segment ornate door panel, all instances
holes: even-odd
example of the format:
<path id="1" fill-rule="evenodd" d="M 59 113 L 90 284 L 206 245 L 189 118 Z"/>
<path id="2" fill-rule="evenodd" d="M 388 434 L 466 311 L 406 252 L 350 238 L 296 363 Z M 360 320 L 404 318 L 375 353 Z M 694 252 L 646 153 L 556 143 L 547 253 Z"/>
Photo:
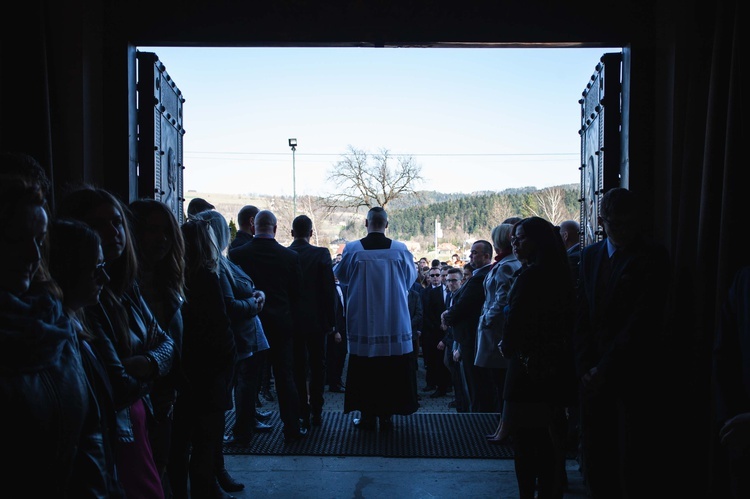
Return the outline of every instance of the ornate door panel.
<path id="1" fill-rule="evenodd" d="M 599 206 L 600 197 L 606 190 L 620 185 L 621 84 L 621 52 L 603 55 L 583 93 L 583 97 L 579 102 L 581 106 L 581 129 L 579 133 L 581 137 L 581 211 L 580 215 L 581 229 L 581 245 L 586 246 L 602 239 L 603 233 L 598 224 Z"/>
<path id="2" fill-rule="evenodd" d="M 156 54 L 148 52 L 138 52 L 138 184 L 138 197 L 156 199 L 169 205 L 180 224 L 184 218 L 183 163 L 183 137 L 185 133 L 183 126 L 183 105 L 185 100 Z"/>

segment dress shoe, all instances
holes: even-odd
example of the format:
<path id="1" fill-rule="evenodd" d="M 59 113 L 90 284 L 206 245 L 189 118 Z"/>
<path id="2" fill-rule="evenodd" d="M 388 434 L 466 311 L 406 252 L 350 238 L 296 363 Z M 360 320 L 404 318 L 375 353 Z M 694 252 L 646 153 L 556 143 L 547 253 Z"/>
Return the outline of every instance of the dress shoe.
<path id="1" fill-rule="evenodd" d="M 379 420 L 379 425 L 380 431 L 388 431 L 393 430 L 394 426 L 391 415 L 386 417 L 380 417 Z"/>
<path id="2" fill-rule="evenodd" d="M 303 417 L 299 419 L 299 423 L 301 428 L 303 428 L 307 430 L 309 430 L 311 426 L 310 418 L 308 415 L 307 417 Z"/>
<path id="3" fill-rule="evenodd" d="M 270 411 L 264 411 L 256 410 L 255 416 L 256 420 L 260 421 L 264 423 L 268 422 L 272 417 L 272 412 Z"/>
<path id="4" fill-rule="evenodd" d="M 376 420 L 374 417 L 370 417 L 364 416 L 366 417 L 362 417 L 353 419 L 353 425 L 357 428 L 363 430 L 376 430 Z"/>
<path id="5" fill-rule="evenodd" d="M 286 443 L 298 441 L 304 438 L 308 435 L 308 429 L 300 428 L 295 431 L 289 432 L 284 432 L 284 439 Z"/>
<path id="6" fill-rule="evenodd" d="M 444 397 L 448 394 L 447 393 L 444 389 L 439 389 L 430 395 L 430 398 L 439 398 Z"/>
<path id="7" fill-rule="evenodd" d="M 217 474 L 216 478 L 220 486 L 224 491 L 229 492 L 237 492 L 245 489 L 245 484 L 238 482 L 230 475 L 226 469 L 221 469 Z"/>
<path id="8" fill-rule="evenodd" d="M 311 424 L 314 426 L 321 426 L 322 424 L 322 415 L 318 414 L 314 415 L 313 415 L 311 419 Z"/>
<path id="9" fill-rule="evenodd" d="M 268 433 L 272 431 L 273 430 L 273 426 L 256 420 L 253 428 L 253 432 L 262 433 Z"/>

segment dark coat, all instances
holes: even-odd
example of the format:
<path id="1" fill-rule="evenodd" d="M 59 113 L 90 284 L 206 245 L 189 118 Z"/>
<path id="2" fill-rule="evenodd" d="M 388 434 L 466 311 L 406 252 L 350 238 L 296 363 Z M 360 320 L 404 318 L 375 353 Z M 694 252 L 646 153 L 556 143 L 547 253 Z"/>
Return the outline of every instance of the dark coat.
<path id="1" fill-rule="evenodd" d="M 184 328 L 183 357 L 183 368 L 189 382 L 180 392 L 180 398 L 195 411 L 206 413 L 230 409 L 232 405 L 231 394 L 231 384 L 236 357 L 236 348 L 230 320 L 228 316 L 218 274 L 202 269 L 186 278 L 186 301 L 183 308 Z"/>
<path id="2" fill-rule="evenodd" d="M 504 357 L 509 360 L 503 395 L 505 400 L 516 402 L 543 402 L 565 406 L 573 399 L 577 385 L 574 372 L 571 340 L 574 323 L 574 292 L 567 274 L 560 279 L 542 266 L 532 265 L 521 268 L 517 273 L 510 291 L 506 308 L 506 317 L 501 344 Z"/>
<path id="3" fill-rule="evenodd" d="M 263 290 L 267 298 L 263 309 L 259 315 L 267 336 L 271 342 L 273 336 L 283 330 L 285 335 L 291 335 L 294 325 L 296 312 L 298 311 L 300 291 L 302 287 L 302 274 L 299 256 L 296 252 L 280 245 L 275 239 L 256 236 L 248 243 L 229 253 L 230 260 L 240 266 L 252 279 L 258 289 Z"/>
<path id="4" fill-rule="evenodd" d="M 446 324 L 453 327 L 454 340 L 461 345 L 463 358 L 471 359 L 473 363 L 478 323 L 484 303 L 484 290 L 483 281 L 490 269 L 489 264 L 479 270 L 462 285 L 454 299 L 451 307 L 444 316 Z"/>
<path id="5" fill-rule="evenodd" d="M 4 291 L 0 291 L 0 398 L 3 402 L 0 414 L 0 446 L 6 458 L 0 470 L 3 497 L 99 497 L 105 495 L 104 473 L 107 469 L 101 449 L 102 436 L 95 399 L 90 391 L 76 336 L 71 323 L 62 313 L 61 303 L 44 292 L 35 295 L 30 293 L 22 300 Z"/>
<path id="6" fill-rule="evenodd" d="M 628 247 L 618 250 L 611 271 L 611 279 L 606 289 L 598 289 L 603 260 L 609 258 L 606 239 L 583 249 L 581 253 L 578 309 L 574 340 L 576 370 L 579 378 L 595 366 L 606 381 L 619 386 L 625 383 L 639 384 L 638 376 L 650 377 L 647 368 L 639 371 L 631 368 L 635 359 L 642 365 L 661 364 L 657 357 L 663 353 L 664 315 L 670 277 L 669 257 L 665 248 L 640 240 Z"/>
<path id="7" fill-rule="evenodd" d="M 228 252 L 231 253 L 232 251 L 249 242 L 255 237 L 251 234 L 243 231 L 238 230 L 234 238 L 230 243 L 228 248 Z"/>
<path id="8" fill-rule="evenodd" d="M 335 301 L 337 297 L 330 253 L 327 249 L 313 245 L 304 240 L 297 239 L 288 247 L 299 255 L 302 280 L 302 287 L 299 294 L 299 301 L 298 316 L 302 319 L 297 328 L 304 332 L 317 333 L 326 333 L 333 330 L 335 323 Z"/>
<path id="9" fill-rule="evenodd" d="M 226 267 L 221 267 L 220 281 L 226 309 L 231 325 L 234 336 L 237 353 L 239 359 L 247 358 L 251 353 L 255 353 L 258 349 L 258 331 L 256 317 L 258 313 L 258 305 L 254 293 L 256 289 L 252 280 L 240 267 L 228 260 Z"/>

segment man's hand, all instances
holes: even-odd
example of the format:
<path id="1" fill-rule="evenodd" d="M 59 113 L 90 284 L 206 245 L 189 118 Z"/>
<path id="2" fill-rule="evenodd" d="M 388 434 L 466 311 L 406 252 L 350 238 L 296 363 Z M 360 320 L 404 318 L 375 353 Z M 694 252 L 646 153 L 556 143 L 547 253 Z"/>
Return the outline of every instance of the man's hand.
<path id="1" fill-rule="evenodd" d="M 460 362 L 461 358 L 460 349 L 459 351 L 458 349 L 453 351 L 453 358 L 455 362 Z"/>
<path id="2" fill-rule="evenodd" d="M 446 346 L 445 345 L 441 339 L 437 345 L 437 349 L 441 351 L 444 351 Z"/>
<path id="3" fill-rule="evenodd" d="M 721 444 L 725 446 L 730 450 L 736 452 L 740 452 L 746 449 L 750 444 L 750 413 L 741 413 L 726 421 L 719 433 L 720 440 Z"/>
<path id="4" fill-rule="evenodd" d="M 259 312 L 262 310 L 265 303 L 265 296 L 264 292 L 259 290 L 255 290 L 253 294 L 253 296 L 256 300 L 258 306 L 258 310 Z"/>
<path id="5" fill-rule="evenodd" d="M 340 332 L 336 331 L 333 336 L 336 343 L 341 343 L 342 339 Z"/>

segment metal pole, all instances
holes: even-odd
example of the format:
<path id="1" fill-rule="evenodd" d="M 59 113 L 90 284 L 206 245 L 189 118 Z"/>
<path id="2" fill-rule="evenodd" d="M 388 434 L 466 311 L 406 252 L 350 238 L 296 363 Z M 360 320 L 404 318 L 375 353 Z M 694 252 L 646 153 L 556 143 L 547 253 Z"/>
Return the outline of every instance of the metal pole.
<path id="1" fill-rule="evenodd" d="M 296 205 L 296 164 L 295 155 L 296 147 L 292 147 L 293 157 L 293 203 L 294 217 L 296 218 L 297 214 Z"/>

